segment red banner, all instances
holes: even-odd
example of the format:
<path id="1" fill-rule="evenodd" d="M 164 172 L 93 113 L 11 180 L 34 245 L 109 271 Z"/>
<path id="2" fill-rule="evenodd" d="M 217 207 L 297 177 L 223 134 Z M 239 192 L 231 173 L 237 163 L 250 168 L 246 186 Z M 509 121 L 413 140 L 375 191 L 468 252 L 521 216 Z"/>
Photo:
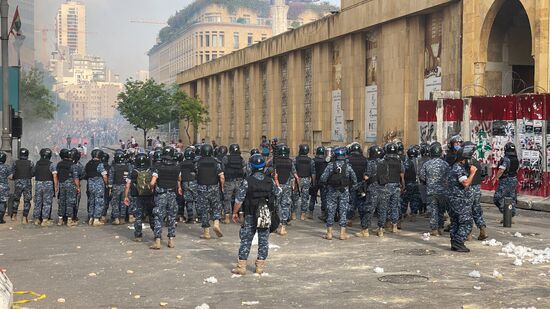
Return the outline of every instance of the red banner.
<path id="1" fill-rule="evenodd" d="M 443 102 L 443 121 L 463 121 L 464 107 L 464 103 L 462 99 L 445 99 Z"/>
<path id="2" fill-rule="evenodd" d="M 436 114 L 437 101 L 427 100 L 421 100 L 419 101 L 418 112 L 418 121 L 421 122 L 435 122 L 437 121 Z"/>

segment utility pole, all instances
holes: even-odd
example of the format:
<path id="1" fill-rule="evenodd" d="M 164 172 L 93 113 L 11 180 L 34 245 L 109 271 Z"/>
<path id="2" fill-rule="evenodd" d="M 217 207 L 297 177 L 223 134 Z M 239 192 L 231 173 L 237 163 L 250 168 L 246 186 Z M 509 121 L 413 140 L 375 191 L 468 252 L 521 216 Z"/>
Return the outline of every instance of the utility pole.
<path id="1" fill-rule="evenodd" d="M 9 97 L 8 88 L 9 77 L 8 42 L 9 38 L 8 29 L 8 15 L 9 9 L 8 0 L 1 0 L 0 5 L 0 14 L 1 18 L 0 22 L 1 32 L 1 45 L 2 53 L 1 58 L 3 82 L 2 87 L 3 92 L 2 101 L 3 110 L 2 111 L 2 133 L 1 138 L 2 144 L 0 150 L 11 154 L 11 145 L 12 141 L 10 135 L 9 125 L 10 121 Z"/>

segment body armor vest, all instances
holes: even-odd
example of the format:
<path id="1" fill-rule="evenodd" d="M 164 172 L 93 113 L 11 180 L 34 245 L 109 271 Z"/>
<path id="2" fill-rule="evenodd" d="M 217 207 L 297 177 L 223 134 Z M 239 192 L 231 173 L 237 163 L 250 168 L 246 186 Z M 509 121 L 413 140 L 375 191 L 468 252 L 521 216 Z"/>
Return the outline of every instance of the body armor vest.
<path id="1" fill-rule="evenodd" d="M 406 167 L 405 172 L 404 179 L 405 177 L 405 182 L 409 183 L 418 181 L 417 180 L 417 176 L 416 165 L 417 165 L 415 161 L 412 161 L 415 159 L 409 159 L 410 162 L 407 165 L 407 169 Z"/>
<path id="2" fill-rule="evenodd" d="M 158 169 L 158 176 L 157 183 L 159 188 L 167 190 L 175 190 L 179 187 L 177 185 L 180 171 L 175 165 L 171 164 L 162 164 Z"/>
<path id="3" fill-rule="evenodd" d="M 218 185 L 219 181 L 217 170 L 217 166 L 218 162 L 216 159 L 209 157 L 202 157 L 198 162 L 198 169 L 197 174 L 198 172 L 197 180 L 199 185 Z"/>
<path id="4" fill-rule="evenodd" d="M 52 164 L 49 160 L 41 159 L 36 163 L 35 172 L 35 180 L 38 181 L 53 181 L 53 176 L 50 170 L 50 165 Z"/>
<path id="5" fill-rule="evenodd" d="M 259 180 L 252 176 L 247 178 L 248 187 L 245 199 L 243 203 L 243 210 L 246 215 L 255 215 L 258 206 L 260 201 L 264 200 L 269 199 L 272 191 L 272 179 L 265 176 L 263 180 Z"/>
<path id="6" fill-rule="evenodd" d="M 361 181 L 363 178 L 366 167 L 366 163 L 367 159 L 362 155 L 351 155 L 349 158 L 349 162 L 358 180 Z"/>
<path id="7" fill-rule="evenodd" d="M 97 171 L 98 167 L 101 162 L 97 160 L 92 160 L 88 162 L 85 167 L 86 177 L 88 179 L 99 177 L 101 177 L 101 174 Z"/>
<path id="8" fill-rule="evenodd" d="M 306 156 L 297 156 L 295 162 L 296 160 L 295 165 L 298 176 L 298 177 L 303 178 L 311 177 L 312 176 L 311 163 L 311 158 L 310 158 Z"/>
<path id="9" fill-rule="evenodd" d="M 510 167 L 504 172 L 503 177 L 515 177 L 517 176 L 517 172 L 519 168 L 519 161 L 517 157 L 518 156 L 506 156 L 510 161 Z"/>
<path id="10" fill-rule="evenodd" d="M 277 157 L 273 159 L 273 163 L 274 169 L 275 169 L 278 176 L 279 183 L 282 184 L 286 184 L 290 177 L 291 177 L 292 167 L 292 162 L 289 158 L 285 158 Z"/>
<path id="11" fill-rule="evenodd" d="M 324 158 L 316 157 L 314 159 L 316 175 L 316 181 L 318 184 L 321 177 L 328 164 Z"/>
<path id="12" fill-rule="evenodd" d="M 128 174 L 129 170 L 127 165 L 125 164 L 116 164 L 112 167 L 114 167 L 113 184 L 118 185 L 125 184 L 125 180 L 128 176 Z"/>
<path id="13" fill-rule="evenodd" d="M 15 171 L 13 177 L 14 180 L 19 179 L 31 179 L 32 177 L 32 172 L 31 161 L 27 160 L 17 160 L 15 163 Z"/>
<path id="14" fill-rule="evenodd" d="M 227 158 L 227 163 L 224 167 L 224 173 L 225 179 L 231 181 L 229 180 L 241 179 L 244 177 L 243 168 L 243 158 L 239 155 L 228 155 Z"/>
<path id="15" fill-rule="evenodd" d="M 61 184 L 71 178 L 71 168 L 73 164 L 74 163 L 70 160 L 63 160 L 58 163 L 57 166 L 58 179 Z"/>
<path id="16" fill-rule="evenodd" d="M 191 161 L 193 160 L 184 160 L 180 165 L 180 167 L 182 182 L 186 182 L 195 181 L 196 179 L 196 173 L 195 164 Z"/>

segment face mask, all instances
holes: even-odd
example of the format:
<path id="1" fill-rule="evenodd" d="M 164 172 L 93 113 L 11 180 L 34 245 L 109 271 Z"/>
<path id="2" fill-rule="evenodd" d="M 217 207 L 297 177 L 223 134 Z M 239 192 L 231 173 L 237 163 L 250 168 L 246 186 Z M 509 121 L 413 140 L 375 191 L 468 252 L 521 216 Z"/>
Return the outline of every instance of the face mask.
<path id="1" fill-rule="evenodd" d="M 461 146 L 460 145 L 457 145 L 453 146 L 453 148 L 456 152 L 457 151 L 461 149 Z"/>

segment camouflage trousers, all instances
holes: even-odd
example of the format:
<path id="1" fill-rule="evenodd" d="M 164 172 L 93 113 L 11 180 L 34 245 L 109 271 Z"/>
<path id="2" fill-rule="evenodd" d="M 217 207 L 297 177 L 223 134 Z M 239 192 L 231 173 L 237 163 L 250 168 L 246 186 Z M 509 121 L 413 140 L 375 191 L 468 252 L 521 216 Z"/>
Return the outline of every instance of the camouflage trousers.
<path id="1" fill-rule="evenodd" d="M 218 185 L 199 185 L 197 192 L 197 207 L 200 208 L 201 220 L 201 228 L 210 228 L 210 220 L 220 220 L 222 216 L 222 203 L 220 200 L 220 193 Z"/>
<path id="2" fill-rule="evenodd" d="M 486 224 L 483 217 L 483 211 L 480 204 L 481 194 L 481 192 L 480 185 L 471 185 L 468 189 L 467 191 L 470 196 L 469 195 L 469 200 L 472 201 L 472 214 L 475 225 L 479 228 L 485 228 Z"/>
<path id="3" fill-rule="evenodd" d="M 111 206 L 111 218 L 114 219 L 118 218 L 121 219 L 125 219 L 127 214 L 127 207 L 124 203 L 124 197 L 125 185 L 121 184 L 117 185 L 113 185 L 111 190 L 111 198 L 110 202 Z"/>
<path id="4" fill-rule="evenodd" d="M 410 206 L 410 214 L 417 214 L 420 208 L 422 203 L 419 189 L 419 185 L 416 183 L 406 183 L 405 188 L 405 192 L 403 192 L 402 196 L 400 212 L 402 216 L 406 215 Z"/>
<path id="5" fill-rule="evenodd" d="M 72 179 L 66 181 L 59 184 L 58 209 L 58 217 L 69 218 L 73 218 L 74 214 L 74 211 L 76 207 L 77 199 L 77 194 L 76 187 Z"/>
<path id="6" fill-rule="evenodd" d="M 54 194 L 54 185 L 52 181 L 36 181 L 35 186 L 35 196 L 34 198 L 35 202 L 33 214 L 33 219 L 48 219 L 50 215 Z"/>
<path id="7" fill-rule="evenodd" d="M 255 219 L 256 221 L 255 215 L 246 215 L 243 223 L 240 229 L 239 235 L 240 237 L 240 244 L 238 256 L 239 260 L 247 260 L 250 253 L 253 238 L 256 233 L 258 234 L 258 251 L 257 260 L 266 260 L 268 255 L 269 243 L 269 229 L 257 229 Z"/>
<path id="8" fill-rule="evenodd" d="M 400 216 L 400 206 L 401 208 L 400 201 L 401 200 L 400 185 L 397 183 L 390 183 L 385 185 L 386 190 L 387 194 L 386 196 L 387 208 L 387 213 L 392 224 L 397 224 L 399 220 Z"/>
<path id="9" fill-rule="evenodd" d="M 452 241 L 456 241 L 460 243 L 464 243 L 464 242 L 471 231 L 473 226 L 472 209 L 472 201 L 468 198 L 461 198 L 450 195 L 449 198 L 449 204 L 448 210 L 451 221 L 450 236 Z"/>
<path id="10" fill-rule="evenodd" d="M 154 238 L 161 238 L 164 213 L 166 213 L 168 218 L 168 237 L 175 237 L 176 227 L 176 218 L 177 210 L 176 193 L 169 191 L 164 193 L 157 193 L 154 198 L 155 206 L 153 209 L 154 231 Z"/>
<path id="11" fill-rule="evenodd" d="M 427 208 L 430 213 L 430 229 L 432 230 L 443 229 L 445 220 L 444 216 L 447 209 L 447 204 L 448 204 L 446 195 L 440 194 L 432 194 L 427 196 L 428 205 Z"/>
<path id="12" fill-rule="evenodd" d="M 289 221 L 292 201 L 292 184 L 285 184 L 281 186 L 282 192 L 277 196 L 276 200 L 279 211 L 281 224 L 283 225 L 287 225 Z"/>
<path id="13" fill-rule="evenodd" d="M 307 177 L 308 178 L 299 178 L 299 186 L 298 191 L 299 189 L 298 204 L 300 209 L 302 213 L 304 213 L 308 211 L 310 199 L 309 190 L 311 186 L 311 178 Z"/>
<path id="14" fill-rule="evenodd" d="M 31 206 L 32 192 L 32 186 L 31 179 L 15 179 L 15 186 L 14 193 L 13 197 L 12 214 L 16 214 L 19 207 L 21 196 L 23 196 L 24 205 L 23 216 L 27 217 L 30 211 Z"/>
<path id="15" fill-rule="evenodd" d="M 343 192 L 329 186 L 327 194 L 327 210 L 328 214 L 326 224 L 327 227 L 332 227 L 334 223 L 335 215 L 338 210 L 340 218 L 339 224 L 341 227 L 345 227 L 347 223 L 347 211 L 349 204 L 349 189 L 346 187 Z"/>
<path id="16" fill-rule="evenodd" d="M 183 182 L 182 185 L 183 193 L 182 200 L 183 202 L 181 210 L 179 211 L 180 215 L 184 215 L 186 210 L 187 215 L 187 219 L 193 219 L 194 211 L 198 212 L 197 213 L 197 217 L 201 219 L 201 215 L 199 213 L 199 209 L 194 209 L 196 208 L 197 192 L 197 181 L 193 181 L 189 182 Z"/>
<path id="17" fill-rule="evenodd" d="M 94 178 L 88 180 L 88 187 L 89 193 L 88 202 L 89 206 L 88 213 L 88 217 L 98 219 L 102 216 L 103 211 L 105 207 L 105 188 L 104 183 L 102 178 L 98 177 Z"/>
<path id="18" fill-rule="evenodd" d="M 142 231 L 143 217 L 144 213 L 146 213 L 152 209 L 154 204 L 153 201 L 153 196 L 139 196 L 134 198 L 136 202 L 136 206 L 134 210 L 135 221 L 134 222 L 134 236 L 137 238 L 143 236 Z M 150 220 L 149 223 L 152 231 L 154 231 L 154 220 Z"/>
<path id="19" fill-rule="evenodd" d="M 500 178 L 498 184 L 497 188 L 495 192 L 493 200 L 495 205 L 496 205 L 502 214 L 504 210 L 504 200 L 507 196 L 512 199 L 512 216 L 516 216 L 517 192 L 517 177 L 508 177 L 504 178 Z"/>
<path id="20" fill-rule="evenodd" d="M 237 179 L 233 180 L 227 181 L 224 184 L 224 209 L 223 207 L 224 214 L 232 214 L 232 202 L 234 201 L 234 197 L 242 181 L 242 179 Z"/>
<path id="21" fill-rule="evenodd" d="M 377 225 L 379 228 L 383 227 L 386 221 L 387 217 L 387 192 L 385 186 L 382 186 L 377 183 L 373 183 L 369 185 L 367 193 L 367 199 L 365 217 L 361 219 L 361 224 L 363 228 L 369 228 L 372 217 L 375 211 L 378 213 L 378 218 Z"/>

